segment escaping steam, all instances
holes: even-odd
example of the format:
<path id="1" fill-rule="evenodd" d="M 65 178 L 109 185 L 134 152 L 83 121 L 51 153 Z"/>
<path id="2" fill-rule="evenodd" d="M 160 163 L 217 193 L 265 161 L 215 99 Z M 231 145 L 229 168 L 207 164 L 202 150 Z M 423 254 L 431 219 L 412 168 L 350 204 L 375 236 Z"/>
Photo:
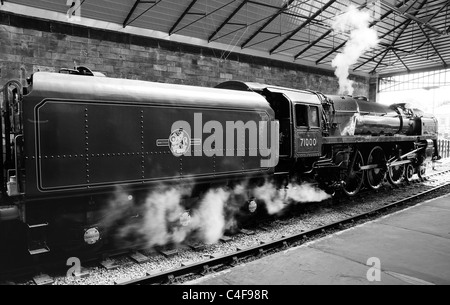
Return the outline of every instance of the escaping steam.
<path id="1" fill-rule="evenodd" d="M 194 215 L 192 221 L 192 228 L 198 231 L 197 236 L 198 238 L 207 244 L 212 244 L 218 241 L 222 237 L 226 227 L 226 223 L 224 211 L 225 211 L 225 205 L 231 195 L 223 189 L 216 189 L 214 190 L 210 190 L 204 197 Z"/>
<path id="2" fill-rule="evenodd" d="M 223 235 L 225 231 L 236 229 L 239 217 L 242 216 L 242 208 L 249 199 L 251 193 L 260 204 L 264 203 L 269 214 L 279 214 L 289 205 L 299 202 L 319 202 L 331 197 L 327 194 L 309 184 L 296 185 L 292 183 L 286 188 L 281 190 L 272 183 L 266 182 L 263 186 L 249 189 L 248 185 L 244 183 L 237 185 L 233 188 L 224 187 L 207 190 L 187 212 L 184 205 L 186 198 L 190 198 L 192 194 L 192 189 L 184 187 L 162 187 L 151 192 L 143 198 L 136 198 L 119 188 L 109 202 L 103 214 L 102 226 L 110 230 L 114 229 L 116 240 L 123 244 L 145 244 L 149 247 L 180 243 L 191 238 L 207 244 L 216 243 Z"/>
<path id="3" fill-rule="evenodd" d="M 233 199 L 241 196 L 245 187 L 240 185 L 233 190 L 226 188 L 210 189 L 201 197 L 197 206 L 188 212 L 183 205 L 183 200 L 191 196 L 191 189 L 179 187 L 162 187 L 151 192 L 143 199 L 139 200 L 130 195 L 122 188 L 118 188 L 102 213 L 102 227 L 111 228 L 116 228 L 115 234 L 116 240 L 122 243 L 144 243 L 148 246 L 162 246 L 170 244 L 179 244 L 194 235 L 197 239 L 207 244 L 216 243 L 223 235 L 225 230 L 233 228 L 236 224 L 235 217 L 237 213 L 236 205 Z"/>
<path id="4" fill-rule="evenodd" d="M 332 66 L 336 68 L 335 74 L 339 79 L 339 84 L 340 88 L 339 94 L 347 94 L 352 95 L 354 90 L 352 81 L 348 79 L 350 66 L 356 63 L 359 57 L 365 52 L 371 48 L 375 47 L 378 43 L 378 36 L 376 30 L 369 28 L 369 24 L 371 17 L 370 13 L 368 12 L 359 11 L 354 5 L 350 5 L 345 13 L 336 17 L 332 25 L 333 30 L 339 33 L 347 32 L 350 31 L 350 36 L 344 48 L 343 52 L 337 55 L 332 62 Z"/>
<path id="5" fill-rule="evenodd" d="M 267 212 L 271 215 L 277 214 L 281 211 L 286 207 L 287 203 L 285 204 L 283 195 L 277 187 L 273 184 L 267 181 L 263 186 L 259 187 L 254 190 L 254 195 L 256 199 L 262 201 L 266 206 Z"/>
<path id="6" fill-rule="evenodd" d="M 169 188 L 161 187 L 149 193 L 145 198 L 139 200 L 130 195 L 123 188 L 118 188 L 103 213 L 102 226 L 109 229 L 116 228 L 115 238 L 122 243 L 145 243 L 150 246 L 163 245 L 180 242 L 184 240 L 189 232 L 181 225 L 172 225 L 179 222 L 180 218 L 186 212 L 181 205 L 182 196 L 189 196 L 191 191 L 189 188 L 177 187 Z"/>
<path id="7" fill-rule="evenodd" d="M 310 202 L 320 202 L 332 197 L 324 191 L 316 188 L 310 184 L 306 183 L 299 185 L 291 182 L 286 188 L 278 189 L 271 183 L 267 183 L 264 185 L 255 189 L 254 193 L 256 198 L 264 202 L 266 206 L 267 212 L 271 215 L 282 213 L 286 208 L 292 204 Z"/>
<path id="8" fill-rule="evenodd" d="M 148 245 L 164 245 L 170 243 L 177 243 L 183 241 L 187 234 L 185 227 L 181 226 L 170 226 L 176 223 L 185 211 L 180 205 L 182 197 L 182 190 L 175 188 L 171 188 L 167 190 L 151 193 L 147 198 L 145 202 L 145 210 L 143 224 L 140 228 L 140 233 L 145 236 L 146 236 Z"/>

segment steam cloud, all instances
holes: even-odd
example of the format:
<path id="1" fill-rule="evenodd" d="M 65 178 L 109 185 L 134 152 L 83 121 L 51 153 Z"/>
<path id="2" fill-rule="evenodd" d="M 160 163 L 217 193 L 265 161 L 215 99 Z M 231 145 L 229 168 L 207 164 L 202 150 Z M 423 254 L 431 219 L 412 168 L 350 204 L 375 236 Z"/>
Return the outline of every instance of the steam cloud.
<path id="1" fill-rule="evenodd" d="M 199 208 L 192 217 L 192 228 L 197 229 L 199 239 L 203 241 L 207 244 L 212 244 L 218 241 L 222 237 L 226 227 L 226 223 L 224 211 L 225 211 L 225 205 L 231 195 L 223 189 L 216 189 L 209 191 L 201 202 Z"/>
<path id="2" fill-rule="evenodd" d="M 191 197 L 191 189 L 182 187 L 162 187 L 151 192 L 144 198 L 138 199 L 130 195 L 123 189 L 119 188 L 109 202 L 103 214 L 102 227 L 115 228 L 115 238 L 122 243 L 130 242 L 130 244 L 143 243 L 150 247 L 171 244 L 178 244 L 190 238 L 194 238 L 207 244 L 216 243 L 223 235 L 226 230 L 236 228 L 241 207 L 248 199 L 247 194 L 248 186 L 244 183 L 231 188 L 217 188 L 208 190 L 190 212 L 190 220 L 188 224 L 180 223 L 180 216 L 187 216 L 183 201 L 186 197 Z M 309 184 L 289 184 L 287 188 L 278 189 L 274 184 L 267 182 L 262 186 L 253 188 L 250 192 L 259 203 L 264 203 L 268 213 L 272 215 L 282 213 L 289 205 L 299 202 L 318 202 L 330 198 L 331 196 Z"/>
<path id="3" fill-rule="evenodd" d="M 378 44 L 378 35 L 376 30 L 369 28 L 369 24 L 371 17 L 370 13 L 368 12 L 359 11 L 354 5 L 350 5 L 345 13 L 336 17 L 332 25 L 333 30 L 339 33 L 350 31 L 350 37 L 345 46 L 343 52 L 337 55 L 332 62 L 332 66 L 336 69 L 335 74 L 339 79 L 339 84 L 340 88 L 339 94 L 347 94 L 352 95 L 354 90 L 352 81 L 348 79 L 350 66 L 356 63 L 359 57 L 365 52 L 374 47 Z"/>
<path id="4" fill-rule="evenodd" d="M 292 204 L 310 202 L 320 202 L 332 197 L 324 191 L 316 188 L 310 184 L 306 183 L 299 185 L 291 182 L 286 188 L 278 189 L 271 183 L 267 183 L 264 185 L 256 189 L 254 193 L 256 198 L 263 201 L 266 206 L 267 212 L 271 215 L 282 213 L 286 208 Z"/>

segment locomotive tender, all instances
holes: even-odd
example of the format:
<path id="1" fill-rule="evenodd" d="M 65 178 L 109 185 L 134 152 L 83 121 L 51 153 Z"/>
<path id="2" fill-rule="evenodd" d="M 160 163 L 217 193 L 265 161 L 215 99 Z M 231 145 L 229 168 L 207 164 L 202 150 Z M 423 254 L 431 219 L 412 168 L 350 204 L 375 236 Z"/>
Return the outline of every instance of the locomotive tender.
<path id="1" fill-rule="evenodd" d="M 35 255 L 49 252 L 52 245 L 76 244 L 93 245 L 104 239 L 108 228 L 101 228 L 98 215 L 101 206 L 119 185 L 132 195 L 136 196 L 162 184 L 169 185 L 187 184 L 195 186 L 197 194 L 214 185 L 231 185 L 243 180 L 257 183 L 269 179 L 282 188 L 292 180 L 314 179 L 323 188 L 332 192 L 338 189 L 350 196 L 357 194 L 364 185 L 372 189 L 379 189 L 386 179 L 395 186 L 416 174 L 423 175 L 426 163 L 437 159 L 437 119 L 400 103 L 389 107 L 367 101 L 364 97 L 328 96 L 317 92 L 284 88 L 260 84 L 230 81 L 213 88 L 175 85 L 101 77 L 81 67 L 77 70 L 65 70 L 60 73 L 35 73 L 24 88 L 18 81 L 8 82 L 3 89 L 2 114 L 2 162 L 0 214 L 0 238 L 12 230 L 17 233 L 16 240 L 22 234 L 30 254 Z"/>

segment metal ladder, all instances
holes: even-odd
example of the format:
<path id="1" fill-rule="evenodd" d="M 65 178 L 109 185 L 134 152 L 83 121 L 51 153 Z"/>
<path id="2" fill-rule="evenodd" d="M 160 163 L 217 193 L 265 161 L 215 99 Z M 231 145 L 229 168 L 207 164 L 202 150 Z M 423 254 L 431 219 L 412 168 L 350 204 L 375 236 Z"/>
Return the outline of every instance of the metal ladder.
<path id="1" fill-rule="evenodd" d="M 47 245 L 47 233 L 48 223 L 44 223 L 42 224 L 35 224 L 33 225 L 27 224 L 28 228 L 28 248 L 29 254 L 33 256 L 38 255 L 44 254 L 50 252 L 50 248 Z"/>

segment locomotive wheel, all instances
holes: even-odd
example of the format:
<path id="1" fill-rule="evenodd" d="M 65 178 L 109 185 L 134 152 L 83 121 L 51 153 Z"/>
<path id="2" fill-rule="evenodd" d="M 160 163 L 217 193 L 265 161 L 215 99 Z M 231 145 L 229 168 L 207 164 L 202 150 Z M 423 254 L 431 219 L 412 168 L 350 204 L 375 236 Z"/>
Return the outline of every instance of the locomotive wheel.
<path id="1" fill-rule="evenodd" d="M 427 164 L 425 163 L 424 163 L 417 168 L 417 172 L 419 179 L 423 180 L 425 177 L 427 168 Z"/>
<path id="2" fill-rule="evenodd" d="M 407 182 L 411 182 L 413 178 L 413 176 L 415 172 L 414 168 L 412 164 L 408 164 L 406 167 L 405 172 L 405 179 Z"/>
<path id="3" fill-rule="evenodd" d="M 355 161 L 352 168 L 349 168 L 347 172 L 347 176 L 344 181 L 345 183 L 343 190 L 346 195 L 350 197 L 355 196 L 360 190 L 363 184 L 364 180 L 364 172 L 360 169 L 364 164 L 363 155 L 357 150 Z"/>
<path id="4" fill-rule="evenodd" d="M 376 190 L 380 189 L 382 187 L 387 170 L 385 168 L 386 160 L 384 152 L 381 147 L 374 147 L 370 153 L 367 161 L 367 165 L 378 165 L 379 168 L 371 169 L 367 170 L 366 178 L 367 184 L 371 189 Z"/>
<path id="5" fill-rule="evenodd" d="M 389 167 L 387 174 L 387 177 L 390 184 L 394 186 L 399 186 L 403 181 L 405 177 L 405 169 L 406 171 L 405 165 L 398 165 L 400 166 L 395 166 Z"/>

